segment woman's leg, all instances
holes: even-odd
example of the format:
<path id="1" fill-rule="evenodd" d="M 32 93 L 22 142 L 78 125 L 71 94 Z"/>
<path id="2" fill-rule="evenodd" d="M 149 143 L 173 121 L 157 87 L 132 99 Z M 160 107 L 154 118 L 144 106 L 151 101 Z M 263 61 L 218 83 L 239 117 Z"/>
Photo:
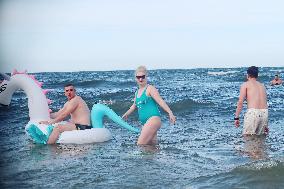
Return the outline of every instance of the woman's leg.
<path id="1" fill-rule="evenodd" d="M 47 142 L 47 144 L 55 144 L 58 139 L 60 134 L 65 131 L 77 130 L 76 129 L 76 128 L 75 124 L 67 123 L 69 124 L 63 124 L 65 125 L 61 124 L 63 125 L 60 124 L 54 127 L 54 128 Z"/>
<path id="2" fill-rule="evenodd" d="M 143 127 L 140 135 L 138 139 L 137 144 L 140 145 L 151 144 L 157 140 L 157 131 L 160 129 L 161 125 L 161 120 L 159 116 L 154 116 L 150 118 L 146 122 Z"/>
<path id="3" fill-rule="evenodd" d="M 157 133 L 157 131 L 153 138 L 151 143 L 154 144 L 158 144 Z"/>

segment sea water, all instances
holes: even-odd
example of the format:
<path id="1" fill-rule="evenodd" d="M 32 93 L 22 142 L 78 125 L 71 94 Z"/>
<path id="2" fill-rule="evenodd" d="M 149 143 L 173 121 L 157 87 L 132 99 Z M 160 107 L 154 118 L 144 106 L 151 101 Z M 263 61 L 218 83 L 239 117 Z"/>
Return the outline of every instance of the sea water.
<path id="1" fill-rule="evenodd" d="M 260 68 L 259 80 L 265 84 L 268 96 L 270 134 L 266 137 L 253 137 L 246 141 L 242 136 L 242 127 L 235 129 L 233 120 L 240 87 L 246 76 L 246 68 L 170 70 L 153 70 L 149 71 L 148 83 L 156 86 L 162 97 L 168 104 L 177 118 L 176 125 L 170 125 L 168 115 L 161 109 L 163 125 L 158 134 L 159 145 L 153 146 L 136 146 L 138 135 L 121 128 L 109 120 L 105 119 L 105 125 L 111 132 L 114 138 L 104 143 L 79 145 L 38 145 L 29 140 L 23 129 L 29 120 L 27 102 L 27 98 L 23 91 L 18 91 L 14 94 L 10 106 L 0 106 L 0 134 L 1 138 L 0 149 L 1 159 L 0 163 L 1 171 L 0 188 L 264 188 L 284 188 L 284 115 L 284 86 L 270 86 L 269 82 L 273 79 L 276 72 L 284 73 L 284 67 L 279 68 Z M 66 100 L 63 89 L 65 84 L 72 83 L 76 86 L 77 94 L 85 100 L 90 108 L 97 102 L 105 103 L 120 115 L 127 111 L 133 102 L 134 94 L 137 89 L 133 71 L 119 71 L 93 72 L 42 73 L 33 73 L 37 79 L 44 82 L 43 88 L 52 90 L 46 95 L 54 102 L 49 107 L 55 111 L 59 110 Z M 128 121 L 131 125 L 141 127 L 136 112 L 130 116 Z M 241 125 L 243 122 L 243 115 L 247 106 L 245 104 L 241 116 Z"/>

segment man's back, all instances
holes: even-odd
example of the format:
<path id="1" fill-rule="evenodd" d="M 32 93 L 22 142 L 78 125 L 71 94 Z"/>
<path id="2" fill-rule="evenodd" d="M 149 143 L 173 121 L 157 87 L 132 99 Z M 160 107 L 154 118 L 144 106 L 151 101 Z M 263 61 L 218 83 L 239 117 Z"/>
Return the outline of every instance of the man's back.
<path id="1" fill-rule="evenodd" d="M 247 104 L 248 108 L 263 109 L 267 109 L 267 99 L 266 90 L 263 84 L 255 80 L 250 80 L 245 83 L 247 91 Z"/>
<path id="2" fill-rule="evenodd" d="M 240 93 L 239 102 L 238 100 L 234 121 L 235 119 L 235 127 L 239 127 L 240 123 L 239 118 L 243 105 L 243 102 L 246 98 L 247 104 L 247 111 L 244 117 L 244 124 L 243 135 L 255 135 L 253 134 L 259 135 L 263 134 L 268 131 L 268 112 L 267 99 L 266 90 L 263 84 L 257 81 L 258 75 L 258 68 L 254 66 L 250 66 L 247 71 L 247 77 L 248 81 L 241 86 Z"/>

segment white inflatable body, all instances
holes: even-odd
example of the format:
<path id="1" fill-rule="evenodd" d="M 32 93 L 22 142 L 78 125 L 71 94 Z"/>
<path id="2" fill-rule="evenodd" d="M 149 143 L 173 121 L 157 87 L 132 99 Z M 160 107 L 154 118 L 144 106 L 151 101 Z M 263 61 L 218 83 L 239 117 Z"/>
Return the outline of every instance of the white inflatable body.
<path id="1" fill-rule="evenodd" d="M 112 137 L 111 133 L 110 133 L 109 129 L 105 128 L 91 128 L 93 129 L 80 130 L 66 131 L 62 133 L 57 141 L 57 143 L 66 144 L 80 144 L 93 143 L 97 143 L 109 141 Z M 47 125 L 42 124 L 38 124 L 38 122 L 35 122 L 31 121 L 26 125 L 25 129 L 28 136 L 36 143 L 42 144 L 46 144 L 47 139 L 48 141 L 48 136 L 50 135 L 50 131 L 52 131 L 52 128 Z M 37 129 L 37 131 L 35 131 L 31 132 L 30 129 L 32 128 Z M 57 124 L 64 124 L 64 122 L 61 122 Z M 34 135 L 35 132 L 38 134 Z M 51 128 L 50 130 L 48 129 Z"/>
<path id="2" fill-rule="evenodd" d="M 107 128 L 93 128 L 91 129 L 75 131 L 66 131 L 62 133 L 58 141 L 58 143 L 72 143 L 77 144 L 94 143 L 105 142 L 111 139 L 112 137 L 112 136 L 110 132 Z"/>
<path id="3" fill-rule="evenodd" d="M 9 105 L 11 101 L 12 96 L 15 91 L 19 89 L 23 89 L 26 94 L 28 98 L 28 104 L 30 121 L 25 128 L 26 132 L 31 139 L 36 143 L 46 144 L 49 136 L 52 131 L 53 127 L 48 125 L 38 124 L 39 121 L 46 120 L 50 120 L 50 111 L 48 105 L 51 101 L 45 97 L 48 90 L 41 89 L 42 83 L 37 81 L 34 76 L 26 74 L 26 72 L 20 73 L 15 70 L 11 75 L 11 77 L 6 74 L 0 73 L 4 77 L 4 81 L 0 85 L 0 104 Z M 104 142 L 110 140 L 112 137 L 110 131 L 106 128 L 103 127 L 102 122 L 103 116 L 107 115 L 111 119 L 121 126 L 129 130 L 136 132 L 140 132 L 140 130 L 129 125 L 125 122 L 114 112 L 109 108 L 104 105 L 99 104 L 94 106 L 92 110 L 92 115 L 97 115 L 93 117 L 97 120 L 92 120 L 93 123 L 99 123 L 92 126 L 97 128 L 82 130 L 66 131 L 61 134 L 57 142 L 58 143 L 72 143 L 76 144 L 93 143 Z"/>

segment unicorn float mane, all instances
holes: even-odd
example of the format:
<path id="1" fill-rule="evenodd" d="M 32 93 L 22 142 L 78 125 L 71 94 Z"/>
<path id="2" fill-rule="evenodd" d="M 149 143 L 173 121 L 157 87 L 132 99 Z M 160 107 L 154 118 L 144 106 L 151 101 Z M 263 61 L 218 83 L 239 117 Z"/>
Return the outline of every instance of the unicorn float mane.
<path id="1" fill-rule="evenodd" d="M 10 105 L 12 97 L 15 91 L 19 90 L 17 89 L 22 89 L 25 93 L 27 95 L 28 99 L 29 116 L 31 121 L 49 120 L 50 116 L 50 111 L 48 106 L 51 102 L 51 100 L 47 99 L 46 95 L 49 90 L 45 90 L 41 88 L 43 84 L 42 82 L 37 81 L 34 75 L 28 75 L 26 71 L 22 72 L 18 72 L 17 70 L 13 70 L 13 71 L 10 76 L 6 74 L 2 73 L 1 74 L 4 78 L 3 82 L 0 85 L 0 104 L 5 105 Z"/>

